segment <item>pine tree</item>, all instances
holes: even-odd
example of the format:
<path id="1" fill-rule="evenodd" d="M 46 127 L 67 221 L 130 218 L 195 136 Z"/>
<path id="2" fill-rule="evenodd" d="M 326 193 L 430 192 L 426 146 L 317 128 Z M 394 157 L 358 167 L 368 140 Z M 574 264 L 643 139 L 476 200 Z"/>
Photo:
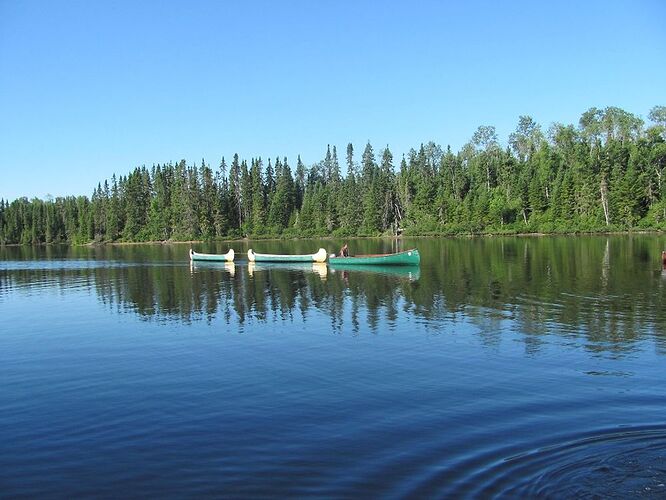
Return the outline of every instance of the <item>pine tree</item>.
<path id="1" fill-rule="evenodd" d="M 216 215 L 214 220 L 215 230 L 215 236 L 220 237 L 227 235 L 230 229 L 230 223 L 232 219 L 232 211 L 231 202 L 229 181 L 227 177 L 227 166 L 224 157 L 222 157 L 218 172 L 216 178 L 216 183 L 218 187 L 218 197 L 216 201 Z"/>
<path id="2" fill-rule="evenodd" d="M 240 231 L 243 225 L 242 193 L 241 178 L 241 170 L 238 153 L 234 154 L 229 176 L 229 198 L 230 202 L 229 209 L 229 218 L 232 222 L 232 227 Z"/>
<path id="3" fill-rule="evenodd" d="M 266 216 L 265 191 L 262 176 L 262 162 L 260 157 L 252 162 L 252 167 L 250 172 L 252 196 L 252 232 L 255 234 L 263 234 L 265 231 Z"/>
<path id="4" fill-rule="evenodd" d="M 252 216 L 253 196 L 253 186 L 246 160 L 242 160 L 240 168 L 240 184 L 241 194 L 240 198 L 241 202 L 242 224 L 241 231 L 243 235 L 249 235 L 252 231 L 252 225 L 253 221 L 251 217 Z"/>
<path id="5" fill-rule="evenodd" d="M 380 231 L 382 202 L 381 195 L 381 182 L 378 178 L 377 167 L 375 161 L 373 149 L 368 141 L 364 150 L 362 157 L 362 179 L 361 183 L 364 191 L 363 200 L 363 231 L 368 234 L 374 234 Z"/>
<path id="6" fill-rule="evenodd" d="M 219 197 L 218 188 L 213 171 L 203 160 L 199 172 L 199 182 L 201 191 L 200 198 L 199 218 L 202 236 L 206 239 L 213 238 L 216 234 L 216 222 L 220 216 L 218 212 Z"/>
<path id="7" fill-rule="evenodd" d="M 303 202 L 303 198 L 305 189 L 305 183 L 306 171 L 305 166 L 301 160 L 300 154 L 297 158 L 297 164 L 295 174 L 295 184 L 296 206 L 299 210 L 301 207 Z"/>

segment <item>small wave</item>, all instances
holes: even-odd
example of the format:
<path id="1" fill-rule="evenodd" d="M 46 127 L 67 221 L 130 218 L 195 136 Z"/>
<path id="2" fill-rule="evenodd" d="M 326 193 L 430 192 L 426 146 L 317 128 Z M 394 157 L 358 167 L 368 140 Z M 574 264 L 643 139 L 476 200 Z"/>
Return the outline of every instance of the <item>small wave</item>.
<path id="1" fill-rule="evenodd" d="M 489 498 L 493 497 L 510 498 L 630 498 L 638 496 L 663 498 L 666 494 L 666 426 L 608 429 L 572 437 L 560 443 L 526 451 L 477 468 L 468 474 L 450 494 L 454 497 Z"/>

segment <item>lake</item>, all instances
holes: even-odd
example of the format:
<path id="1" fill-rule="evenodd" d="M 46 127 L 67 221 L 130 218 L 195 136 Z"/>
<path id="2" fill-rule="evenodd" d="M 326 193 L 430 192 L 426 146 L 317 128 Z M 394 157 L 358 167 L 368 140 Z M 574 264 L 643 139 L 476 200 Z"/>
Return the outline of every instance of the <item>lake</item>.
<path id="1" fill-rule="evenodd" d="M 414 497 L 617 498 L 666 496 L 666 276 L 659 253 L 666 248 L 666 235 L 526 237 L 459 239 L 348 240 L 351 254 L 419 248 L 422 258 L 420 268 L 335 269 L 311 265 L 247 265 L 248 242 L 193 244 L 196 251 L 221 253 L 233 246 L 238 262 L 190 265 L 186 244 L 91 247 L 0 247 L 0 496 L 94 497 Z M 335 240 L 250 241 L 253 250 L 268 253 L 314 253 L 320 246 L 335 252 L 344 242 Z"/>

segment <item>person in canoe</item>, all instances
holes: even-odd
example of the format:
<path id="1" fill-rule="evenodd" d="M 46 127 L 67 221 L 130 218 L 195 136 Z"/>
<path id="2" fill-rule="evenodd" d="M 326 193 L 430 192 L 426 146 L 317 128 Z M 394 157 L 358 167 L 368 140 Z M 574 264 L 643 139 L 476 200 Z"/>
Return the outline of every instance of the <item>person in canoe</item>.
<path id="1" fill-rule="evenodd" d="M 341 248 L 339 252 L 339 256 L 342 257 L 348 257 L 349 255 L 348 246 L 346 242 Z"/>

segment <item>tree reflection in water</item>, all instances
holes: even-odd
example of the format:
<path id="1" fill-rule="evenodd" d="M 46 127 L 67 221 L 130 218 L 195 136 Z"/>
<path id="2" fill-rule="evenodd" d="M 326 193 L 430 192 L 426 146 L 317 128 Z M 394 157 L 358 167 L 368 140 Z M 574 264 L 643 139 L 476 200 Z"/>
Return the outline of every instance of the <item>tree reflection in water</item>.
<path id="1" fill-rule="evenodd" d="M 190 263 L 183 259 L 183 247 L 116 247 L 104 249 L 58 249 L 4 248 L 0 254 L 0 303 L 23 290 L 57 288 L 65 291 L 83 288 L 95 290 L 100 301 L 114 311 L 129 312 L 147 320 L 188 322 L 222 320 L 233 330 L 249 323 L 308 323 L 310 315 L 316 314 L 330 321 L 330 331 L 339 334 L 381 333 L 387 330 L 399 333 L 407 321 L 416 321 L 434 334 L 444 334 L 460 321 L 472 325 L 482 342 L 492 347 L 507 329 L 522 334 L 527 354 L 538 352 L 546 334 L 584 338 L 588 349 L 618 355 L 630 352 L 637 341 L 653 338 L 659 350 L 664 351 L 666 280 L 660 260 L 664 237 L 495 238 L 466 240 L 426 239 L 404 243 L 419 247 L 423 260 L 420 268 L 331 269 L 325 265 L 302 264 Z M 354 245 L 366 252 L 381 251 L 381 247 L 358 242 Z M 317 245 L 301 243 L 304 248 Z"/>

